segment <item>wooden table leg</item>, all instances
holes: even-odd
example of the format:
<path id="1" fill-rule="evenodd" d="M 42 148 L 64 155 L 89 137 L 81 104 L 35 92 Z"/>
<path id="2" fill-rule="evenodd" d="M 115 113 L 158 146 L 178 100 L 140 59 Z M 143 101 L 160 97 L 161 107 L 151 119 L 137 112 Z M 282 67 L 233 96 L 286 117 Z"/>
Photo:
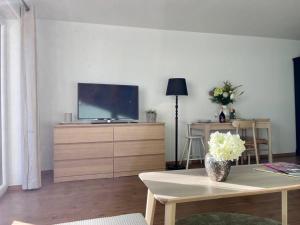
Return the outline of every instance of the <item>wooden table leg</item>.
<path id="1" fill-rule="evenodd" d="M 147 199 L 146 208 L 145 219 L 148 225 L 153 225 L 154 219 L 155 210 L 156 204 L 156 199 L 154 197 L 153 193 L 148 189 Z"/>
<path id="2" fill-rule="evenodd" d="M 288 194 L 287 190 L 283 190 L 282 193 L 282 225 L 288 225 Z"/>
<path id="3" fill-rule="evenodd" d="M 176 207 L 176 203 L 167 203 L 165 206 L 165 221 L 164 225 L 175 225 L 175 221 Z"/>
<path id="4" fill-rule="evenodd" d="M 272 163 L 273 162 L 272 151 L 272 132 L 271 127 L 268 127 L 267 131 L 268 129 L 268 155 L 269 163 Z"/>
<path id="5" fill-rule="evenodd" d="M 208 153 L 209 152 L 208 141 L 209 141 L 210 129 L 208 126 L 205 126 L 204 133 L 204 139 L 205 153 Z"/>

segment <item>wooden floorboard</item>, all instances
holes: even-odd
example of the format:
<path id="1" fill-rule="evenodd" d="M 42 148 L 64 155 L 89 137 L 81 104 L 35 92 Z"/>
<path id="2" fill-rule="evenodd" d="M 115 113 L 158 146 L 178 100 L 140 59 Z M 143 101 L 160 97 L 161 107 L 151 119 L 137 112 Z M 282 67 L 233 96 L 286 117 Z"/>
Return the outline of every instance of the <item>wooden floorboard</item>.
<path id="1" fill-rule="evenodd" d="M 128 213 L 133 213 L 137 212 L 144 213 L 146 202 L 147 189 L 137 177 L 127 177 L 111 179 L 104 179 L 85 181 L 67 182 L 63 183 L 53 184 L 52 173 L 43 174 L 43 186 L 40 190 L 34 191 L 8 191 L 0 200 L 0 225 L 8 225 L 14 220 L 18 220 L 43 225 L 107 216 L 111 216 Z M 179 204 L 177 210 L 177 218 L 180 218 L 197 213 L 206 212 L 236 212 L 271 218 L 278 220 L 281 218 L 281 208 L 280 194 L 269 194 L 267 195 L 223 199 L 185 204 Z M 289 193 L 289 225 L 300 225 L 300 191 L 294 191 Z M 163 225 L 163 220 L 164 208 L 158 203 L 155 216 L 155 225 Z M 279 161 L 300 162 L 296 157 L 283 157 L 275 159 Z"/>

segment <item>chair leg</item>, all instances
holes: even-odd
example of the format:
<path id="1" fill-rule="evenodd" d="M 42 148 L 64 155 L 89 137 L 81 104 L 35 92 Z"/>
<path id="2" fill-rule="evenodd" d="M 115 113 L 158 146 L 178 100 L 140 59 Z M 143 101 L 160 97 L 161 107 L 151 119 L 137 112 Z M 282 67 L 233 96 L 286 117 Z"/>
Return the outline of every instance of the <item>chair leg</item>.
<path id="1" fill-rule="evenodd" d="M 185 143 L 183 151 L 181 157 L 180 165 L 182 165 L 183 161 L 184 158 L 187 150 L 188 140 L 186 140 Z"/>
<path id="2" fill-rule="evenodd" d="M 201 136 L 200 141 L 202 146 L 199 146 L 199 151 L 200 165 L 202 165 L 200 164 L 204 165 L 204 160 L 202 159 L 205 159 L 206 152 L 204 142 L 202 137 Z"/>
<path id="3" fill-rule="evenodd" d="M 252 164 L 251 163 L 251 156 L 249 152 L 248 154 L 248 165 Z"/>
<path id="4" fill-rule="evenodd" d="M 259 157 L 257 148 L 256 143 L 254 148 L 255 148 L 256 162 L 256 164 L 259 164 Z"/>
<path id="5" fill-rule="evenodd" d="M 202 146 L 204 155 L 204 157 L 207 152 L 205 148 L 204 141 L 202 137 L 200 139 Z M 201 152 L 200 153 L 201 155 Z"/>
<path id="6" fill-rule="evenodd" d="M 192 147 L 192 139 L 189 139 L 188 150 L 188 154 L 187 158 L 186 169 L 190 168 L 189 167 L 190 156 Z"/>
<path id="7" fill-rule="evenodd" d="M 256 159 L 256 164 L 259 164 L 259 161 L 258 148 L 256 140 L 256 137 L 255 128 L 254 125 L 252 131 L 253 129 L 253 141 L 255 153 Z"/>

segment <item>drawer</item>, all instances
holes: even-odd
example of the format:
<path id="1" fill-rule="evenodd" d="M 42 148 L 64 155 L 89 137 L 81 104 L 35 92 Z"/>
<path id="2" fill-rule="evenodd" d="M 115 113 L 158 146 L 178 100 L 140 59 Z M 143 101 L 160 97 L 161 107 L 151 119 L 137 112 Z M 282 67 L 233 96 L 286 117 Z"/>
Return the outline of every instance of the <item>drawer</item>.
<path id="1" fill-rule="evenodd" d="M 147 155 L 164 154 L 165 151 L 164 140 L 147 140 L 143 141 L 136 141 L 116 142 L 114 144 L 114 155 L 115 157 L 122 156 L 130 156 Z"/>
<path id="2" fill-rule="evenodd" d="M 113 173 L 104 173 L 102 174 L 83 175 L 75 176 L 57 177 L 54 177 L 54 183 L 69 181 L 85 180 L 94 179 L 107 178 L 111 178 L 113 177 Z"/>
<path id="3" fill-rule="evenodd" d="M 92 159 L 76 160 L 58 161 L 54 161 L 54 177 L 74 176 L 87 175 L 103 173 L 112 173 L 113 171 L 113 158 L 107 158 L 103 159 Z"/>
<path id="4" fill-rule="evenodd" d="M 113 143 L 111 142 L 105 142 L 103 143 L 89 143 L 67 144 L 58 144 L 54 145 L 54 160 L 63 160 L 82 159 L 89 159 L 102 158 L 113 157 Z"/>
<path id="5" fill-rule="evenodd" d="M 75 127 L 77 128 L 71 127 L 66 127 L 62 128 L 55 128 L 54 131 L 54 144 L 75 143 L 80 143 L 99 142 L 112 142 L 113 140 L 113 128 L 111 127 Z"/>
<path id="6" fill-rule="evenodd" d="M 136 140 L 147 140 L 164 139 L 164 126 L 162 125 L 149 125 L 147 126 L 129 126 L 115 127 L 114 130 L 114 140 L 117 141 Z"/>
<path id="7" fill-rule="evenodd" d="M 122 157 L 118 157 L 114 158 L 114 172 L 137 171 L 144 171 L 148 170 L 159 169 L 164 170 L 165 168 L 165 160 L 164 155 L 148 155 L 146 156 L 140 156 Z"/>

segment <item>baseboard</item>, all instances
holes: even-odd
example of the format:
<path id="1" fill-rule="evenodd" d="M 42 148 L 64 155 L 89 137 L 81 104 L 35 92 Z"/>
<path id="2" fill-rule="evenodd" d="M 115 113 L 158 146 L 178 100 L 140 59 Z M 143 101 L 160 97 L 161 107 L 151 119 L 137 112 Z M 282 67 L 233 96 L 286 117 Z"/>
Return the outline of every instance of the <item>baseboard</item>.
<path id="1" fill-rule="evenodd" d="M 8 192 L 22 191 L 22 185 L 11 185 L 13 186 L 8 186 L 7 189 Z"/>
<path id="2" fill-rule="evenodd" d="M 203 159 L 201 163 L 201 160 L 192 160 L 190 161 L 190 165 L 191 167 L 189 168 L 193 168 L 193 165 L 197 166 L 198 168 L 200 164 L 201 165 L 204 167 L 204 161 Z M 175 163 L 175 161 L 167 161 L 166 163 L 166 167 L 168 167 L 168 165 L 174 165 Z M 182 163 L 183 166 L 187 165 L 186 164 L 186 160 L 183 160 Z"/>
<path id="3" fill-rule="evenodd" d="M 293 157 L 297 157 L 295 152 L 291 153 L 283 153 L 273 154 L 273 158 L 278 159 L 278 158 Z M 191 165 L 196 164 L 202 163 L 199 161 L 201 160 L 193 160 L 192 162 L 191 160 Z M 169 165 L 175 164 L 175 161 L 167 161 L 166 163 L 167 165 L 171 164 Z M 268 155 L 266 154 L 264 154 L 260 156 L 263 159 L 267 159 L 268 157 Z M 186 163 L 186 160 L 183 160 L 183 165 L 187 164 Z M 255 158 L 254 154 L 252 157 L 251 155 L 251 158 Z"/>
<path id="4" fill-rule="evenodd" d="M 283 153 L 273 154 L 273 157 L 276 158 L 291 157 L 296 157 L 296 153 L 295 152 L 293 153 Z"/>
<path id="5" fill-rule="evenodd" d="M 41 175 L 44 176 L 42 175 L 53 174 L 53 169 L 49 170 L 47 170 L 41 171 Z"/>

